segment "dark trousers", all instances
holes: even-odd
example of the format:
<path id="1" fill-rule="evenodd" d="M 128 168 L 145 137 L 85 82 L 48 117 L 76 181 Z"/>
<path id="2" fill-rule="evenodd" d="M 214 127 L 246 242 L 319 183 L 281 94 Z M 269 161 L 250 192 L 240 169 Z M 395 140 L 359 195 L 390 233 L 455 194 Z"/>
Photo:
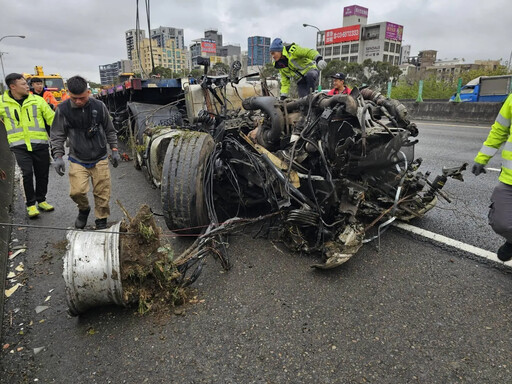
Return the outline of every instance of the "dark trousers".
<path id="1" fill-rule="evenodd" d="M 490 225 L 495 232 L 505 238 L 508 242 L 512 243 L 512 185 L 505 184 L 500 182 L 495 188 L 491 197 L 491 204 L 488 217 Z"/>
<path id="2" fill-rule="evenodd" d="M 319 71 L 316 69 L 312 69 L 305 74 L 297 83 L 297 86 L 299 98 L 306 96 L 316 90 L 318 86 L 319 75 Z"/>
<path id="3" fill-rule="evenodd" d="M 12 147 L 11 149 L 15 156 L 18 165 L 22 171 L 24 188 L 27 206 L 35 205 L 36 202 L 41 202 L 46 201 L 46 197 L 48 184 L 50 160 L 48 145 L 44 144 L 33 145 L 33 151 L 28 151 L 25 146 Z M 34 186 L 34 177 L 35 179 L 35 189 Z"/>

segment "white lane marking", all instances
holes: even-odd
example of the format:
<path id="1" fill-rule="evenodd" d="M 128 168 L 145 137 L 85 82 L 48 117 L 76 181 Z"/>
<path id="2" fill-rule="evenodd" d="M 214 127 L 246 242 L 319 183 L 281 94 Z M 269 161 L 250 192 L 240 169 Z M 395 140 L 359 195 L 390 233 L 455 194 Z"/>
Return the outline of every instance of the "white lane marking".
<path id="1" fill-rule="evenodd" d="M 454 124 L 432 123 L 423 121 L 421 121 L 415 120 L 417 121 L 413 121 L 418 125 L 428 125 L 439 126 L 454 127 L 458 127 L 463 128 L 461 127 L 472 128 L 483 128 L 491 130 L 490 129 L 490 128 L 492 124 L 490 124 L 486 126 L 473 125 L 455 124 Z"/>
<path id="2" fill-rule="evenodd" d="M 512 260 L 504 263 L 498 259 L 496 253 L 491 252 L 441 235 L 404 223 L 394 223 L 393 225 L 397 227 L 418 235 L 422 236 L 443 244 L 471 253 L 475 255 L 506 266 L 512 268 Z"/>
<path id="3" fill-rule="evenodd" d="M 496 172 L 501 172 L 501 169 L 493 168 L 487 168 L 485 169 L 491 171 Z"/>

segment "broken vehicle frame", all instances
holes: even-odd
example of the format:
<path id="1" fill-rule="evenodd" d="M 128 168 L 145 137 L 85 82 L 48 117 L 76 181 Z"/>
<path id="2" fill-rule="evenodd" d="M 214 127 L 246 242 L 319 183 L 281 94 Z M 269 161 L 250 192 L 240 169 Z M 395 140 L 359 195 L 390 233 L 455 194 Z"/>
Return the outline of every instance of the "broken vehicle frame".
<path id="1" fill-rule="evenodd" d="M 160 187 L 164 216 L 169 229 L 178 233 L 196 233 L 201 235 L 181 260 L 184 269 L 195 267 L 191 281 L 197 277 L 206 248 L 219 257 L 227 269 L 230 265 L 223 250 L 226 235 L 239 224 L 247 224 L 251 219 L 237 219 L 260 213 L 271 213 L 280 239 L 293 251 L 320 254 L 322 259 L 315 267 L 330 268 L 341 265 L 357 252 L 364 243 L 380 235 L 381 230 L 395 219 L 405 221 L 422 216 L 436 205 L 437 196 L 450 200 L 441 190 L 448 177 L 461 180 L 466 164 L 445 170 L 431 182 L 428 178 L 430 174 L 417 171 L 423 159 L 414 159 L 414 148 L 418 131 L 415 124 L 409 121 L 405 107 L 399 101 L 387 99 L 372 89 L 353 89 L 352 93 L 330 96 L 323 93 L 314 93 L 303 98 L 281 101 L 269 94 L 240 99 L 243 108 L 232 107 L 234 101 L 226 96 L 228 86 L 234 87 L 236 80 L 230 76 L 210 77 L 205 64 L 205 73 L 200 82 L 204 97 L 204 109 L 191 118 L 188 103 L 185 108 L 176 105 L 170 111 L 169 125 L 155 124 L 151 119 L 132 119 L 132 130 L 143 154 L 137 161 L 154 184 Z M 377 236 L 368 238 L 368 230 L 379 223 Z M 136 125 L 145 129 L 133 129 L 133 121 Z M 153 114 L 163 109 L 153 107 Z M 248 135 L 256 138 L 254 143 Z"/>

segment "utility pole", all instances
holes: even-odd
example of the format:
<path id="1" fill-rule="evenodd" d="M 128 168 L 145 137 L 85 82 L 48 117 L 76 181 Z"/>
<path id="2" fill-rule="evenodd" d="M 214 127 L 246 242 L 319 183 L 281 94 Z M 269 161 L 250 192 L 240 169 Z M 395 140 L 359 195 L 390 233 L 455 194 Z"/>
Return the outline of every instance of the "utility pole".
<path id="1" fill-rule="evenodd" d="M 2 68 L 2 76 L 3 74 L 2 80 L 2 84 L 5 84 L 5 74 L 3 62 L 3 54 L 5 54 L 5 52 L 0 52 L 0 60 Z M 6 35 L 0 38 L 0 43 L 3 39 L 11 37 L 16 37 L 24 39 L 26 37 L 23 35 Z"/>
<path id="2" fill-rule="evenodd" d="M 316 50 L 316 46 L 318 43 L 318 35 L 321 35 L 321 30 L 317 27 L 313 25 L 305 23 L 303 23 L 303 27 L 311 27 L 317 29 L 318 32 L 316 41 L 315 48 Z M 318 91 L 321 91 L 322 89 L 322 72 L 320 69 L 319 74 L 319 82 Z"/>

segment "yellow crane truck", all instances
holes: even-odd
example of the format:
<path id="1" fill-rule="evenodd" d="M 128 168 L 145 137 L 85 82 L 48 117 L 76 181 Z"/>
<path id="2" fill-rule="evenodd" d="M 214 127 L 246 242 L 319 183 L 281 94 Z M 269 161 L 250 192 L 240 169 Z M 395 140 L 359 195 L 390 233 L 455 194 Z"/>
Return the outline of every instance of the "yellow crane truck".
<path id="1" fill-rule="evenodd" d="M 35 73 L 33 74 L 23 73 L 23 75 L 28 82 L 30 82 L 30 79 L 36 77 L 40 78 L 43 81 L 45 89 L 53 93 L 54 96 L 58 102 L 62 101 L 62 95 L 65 90 L 64 79 L 58 74 L 44 74 L 42 66 L 35 66 Z"/>

